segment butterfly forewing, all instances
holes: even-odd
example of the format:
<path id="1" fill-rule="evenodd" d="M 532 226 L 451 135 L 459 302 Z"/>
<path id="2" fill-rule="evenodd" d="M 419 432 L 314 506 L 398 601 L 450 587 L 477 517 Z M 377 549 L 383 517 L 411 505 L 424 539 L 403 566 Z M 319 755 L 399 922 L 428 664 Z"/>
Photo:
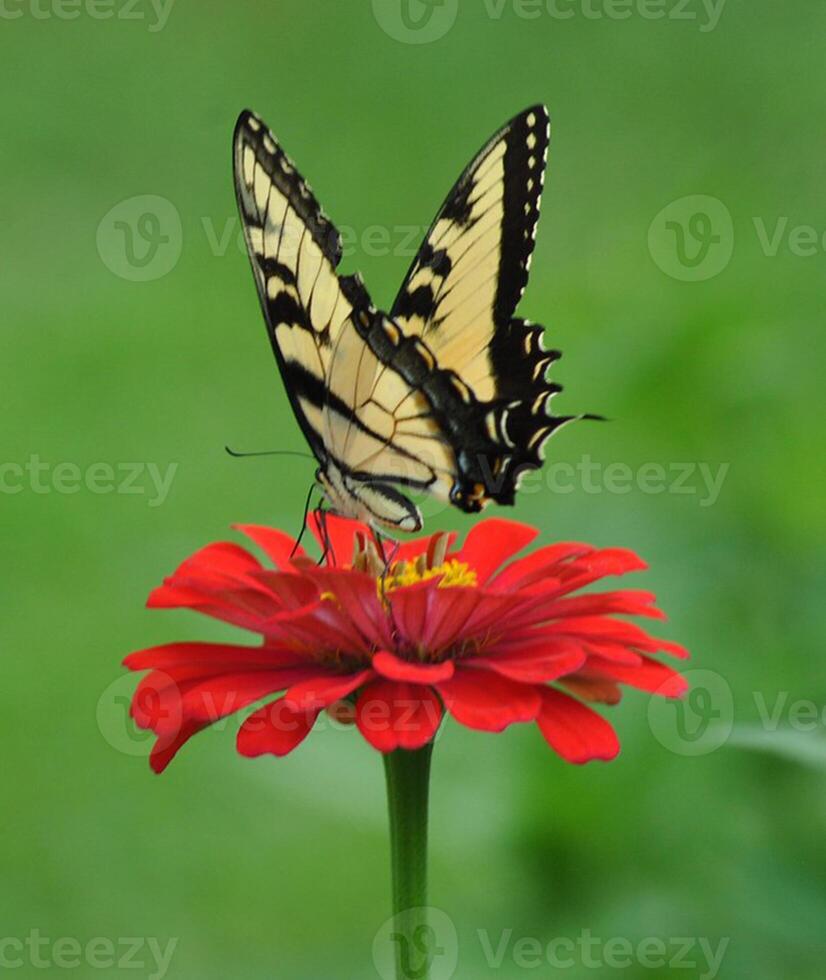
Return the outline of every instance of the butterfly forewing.
<path id="1" fill-rule="evenodd" d="M 454 186 L 433 222 L 390 313 L 404 333 L 421 337 L 442 371 L 455 374 L 454 387 L 462 391 L 462 430 L 451 437 L 456 450 L 460 474 L 453 502 L 468 509 L 489 498 L 512 504 L 520 471 L 540 465 L 543 442 L 568 419 L 549 416 L 547 403 L 560 387 L 545 380 L 546 369 L 560 355 L 543 349 L 543 328 L 513 317 L 527 284 L 542 196 L 550 133 L 549 115 L 543 106 L 535 106 L 511 120 L 477 154 Z M 435 409 L 450 411 L 454 392 L 445 387 L 436 390 Z"/>
<path id="2" fill-rule="evenodd" d="M 237 121 L 234 143 L 235 188 L 247 247 L 268 331 L 297 418 L 316 455 L 323 459 L 322 416 L 331 357 L 340 330 L 353 311 L 336 271 L 341 258 L 341 241 L 338 232 L 323 213 L 312 192 L 262 121 L 247 111 Z"/>
<path id="3" fill-rule="evenodd" d="M 436 357 L 441 368 L 455 370 L 479 400 L 487 401 L 497 396 L 498 372 L 491 350 L 498 333 L 506 331 L 527 282 L 544 181 L 549 137 L 549 119 L 545 107 L 537 106 L 519 115 L 499 131 L 474 158 L 453 188 L 439 212 L 390 312 L 406 333 L 420 334 Z"/>

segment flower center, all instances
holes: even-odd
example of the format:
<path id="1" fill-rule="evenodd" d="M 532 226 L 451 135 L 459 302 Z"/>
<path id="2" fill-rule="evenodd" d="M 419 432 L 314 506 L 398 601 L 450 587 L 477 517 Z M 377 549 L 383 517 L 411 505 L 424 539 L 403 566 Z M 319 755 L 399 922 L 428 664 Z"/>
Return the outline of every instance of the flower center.
<path id="1" fill-rule="evenodd" d="M 422 554 L 416 562 L 398 562 L 393 565 L 385 576 L 377 579 L 377 587 L 385 593 L 407 586 L 441 577 L 437 588 L 460 587 L 473 587 L 478 584 L 477 573 L 466 563 L 451 559 L 434 566 L 427 566 L 426 556 Z"/>

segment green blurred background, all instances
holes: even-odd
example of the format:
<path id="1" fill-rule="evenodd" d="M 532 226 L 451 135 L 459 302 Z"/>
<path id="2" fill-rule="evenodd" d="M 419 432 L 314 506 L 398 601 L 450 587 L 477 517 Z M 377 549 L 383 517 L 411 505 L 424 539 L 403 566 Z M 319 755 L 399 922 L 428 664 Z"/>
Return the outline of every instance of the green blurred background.
<path id="1" fill-rule="evenodd" d="M 230 167 L 231 127 L 243 106 L 262 113 L 352 243 L 344 269 L 362 271 L 378 304 L 389 304 L 410 260 L 409 227 L 425 227 L 465 162 L 502 121 L 535 101 L 547 101 L 554 117 L 550 172 L 531 284 L 521 307 L 567 355 L 555 374 L 567 387 L 556 409 L 606 413 L 613 423 L 569 428 L 548 447 L 553 461 L 577 465 L 586 453 L 603 475 L 567 494 L 537 483 L 511 514 L 541 527 L 545 540 L 570 538 L 636 548 L 652 565 L 634 584 L 655 590 L 672 618 L 665 632 L 692 648 L 696 694 L 681 711 L 632 693 L 610 713 L 624 744 L 617 762 L 575 769 L 555 758 L 532 727 L 490 737 L 446 726 L 435 754 L 432 825 L 432 901 L 454 920 L 459 944 L 458 978 L 709 976 L 701 941 L 724 950 L 720 978 L 811 980 L 822 977 L 826 938 L 826 675 L 823 650 L 823 324 L 826 253 L 800 225 L 824 231 L 824 5 L 730 0 L 723 7 L 560 0 L 555 7 L 495 1 L 400 8 L 400 0 L 244 2 L 177 0 L 165 12 L 140 4 L 7 0 L 1 17 L 3 286 L 3 627 L 4 817 L 0 938 L 109 938 L 178 938 L 168 978 L 375 978 L 370 944 L 390 909 L 381 760 L 351 731 L 320 731 L 289 759 L 246 761 L 234 755 L 235 718 L 190 743 L 162 778 L 149 774 L 146 740 L 126 726 L 123 708 L 134 683 L 118 665 L 129 650 L 175 639 L 222 639 L 232 632 L 193 615 L 144 611 L 146 593 L 186 555 L 242 520 L 296 529 L 313 465 L 297 460 L 229 460 L 222 447 L 304 449 L 268 348 L 247 261 L 240 250 Z M 513 958 L 516 939 L 577 939 L 598 936 L 595 965 L 521 967 Z M 681 962 L 655 967 L 635 951 L 627 966 L 605 963 L 607 940 L 660 940 L 673 958 L 683 936 L 693 944 Z M 645 463 L 695 465 L 683 488 L 644 493 L 635 479 Z M 131 492 L 71 491 L 75 471 L 106 488 L 106 467 L 141 464 Z M 630 492 L 617 492 L 603 468 L 615 462 L 631 468 Z M 698 464 L 726 477 L 716 500 L 705 490 Z M 118 977 L 124 970 L 85 965 L 59 974 Z M 144 945 L 127 976 L 152 975 L 153 962 Z M 463 515 L 438 512 L 429 526 L 468 528 Z M 148 464 L 173 477 L 167 494 L 154 490 Z M 16 976 L 43 975 L 26 953 Z M 22 469 L 36 457 L 48 467 L 37 479 Z M 506 943 L 498 967 L 484 952 Z"/>

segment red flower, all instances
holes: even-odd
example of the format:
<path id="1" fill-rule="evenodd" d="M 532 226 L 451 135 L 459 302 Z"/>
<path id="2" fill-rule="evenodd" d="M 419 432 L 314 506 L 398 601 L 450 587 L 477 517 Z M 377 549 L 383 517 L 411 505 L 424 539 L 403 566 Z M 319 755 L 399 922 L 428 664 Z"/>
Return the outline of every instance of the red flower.
<path id="1" fill-rule="evenodd" d="M 239 730 L 237 745 L 242 756 L 286 755 L 308 735 L 322 709 L 355 723 L 367 741 L 381 752 L 420 748 L 434 737 L 445 710 L 464 726 L 496 733 L 517 722 L 535 722 L 550 747 L 574 764 L 615 757 L 620 748 L 612 725 L 583 702 L 618 703 L 621 684 L 676 698 L 688 687 L 680 675 L 649 655 L 661 650 L 682 658 L 687 651 L 615 616 L 634 615 L 664 619 L 651 593 L 625 590 L 573 595 L 601 578 L 646 568 L 633 552 L 571 543 L 553 544 L 510 562 L 537 535 L 536 529 L 495 518 L 474 525 L 461 549 L 451 552 L 455 534 L 401 543 L 385 566 L 366 527 L 330 516 L 325 520 L 331 559 L 319 568 L 300 549 L 292 559 L 293 540 L 278 530 L 255 526 L 238 527 L 270 558 L 276 569 L 265 568 L 250 552 L 232 543 L 213 543 L 192 556 L 148 598 L 150 608 L 187 607 L 261 635 L 258 646 L 176 642 L 131 654 L 124 662 L 131 670 L 150 670 L 136 689 L 131 712 L 138 725 L 158 735 L 150 765 L 160 773 L 190 736 L 227 715 L 278 692 L 286 692 L 249 716 Z M 319 541 L 323 537 L 314 519 L 310 526 Z"/>

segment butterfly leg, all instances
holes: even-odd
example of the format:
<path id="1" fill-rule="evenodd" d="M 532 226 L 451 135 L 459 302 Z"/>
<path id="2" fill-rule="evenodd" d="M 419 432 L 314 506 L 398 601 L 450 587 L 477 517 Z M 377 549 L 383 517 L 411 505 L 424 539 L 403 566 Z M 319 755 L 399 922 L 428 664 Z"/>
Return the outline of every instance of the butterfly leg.
<path id="1" fill-rule="evenodd" d="M 331 557 L 333 566 L 336 566 L 336 557 L 329 534 L 327 522 L 327 510 L 324 509 L 323 504 L 320 504 L 315 513 L 321 533 L 323 544 L 323 552 L 317 564 L 320 566 L 324 564 L 327 559 Z"/>
<path id="2" fill-rule="evenodd" d="M 307 520 L 310 509 L 310 504 L 313 494 L 317 488 L 317 484 L 314 480 L 308 492 L 304 508 L 301 528 L 290 556 L 290 560 L 294 557 L 300 547 L 304 534 L 307 528 Z"/>

